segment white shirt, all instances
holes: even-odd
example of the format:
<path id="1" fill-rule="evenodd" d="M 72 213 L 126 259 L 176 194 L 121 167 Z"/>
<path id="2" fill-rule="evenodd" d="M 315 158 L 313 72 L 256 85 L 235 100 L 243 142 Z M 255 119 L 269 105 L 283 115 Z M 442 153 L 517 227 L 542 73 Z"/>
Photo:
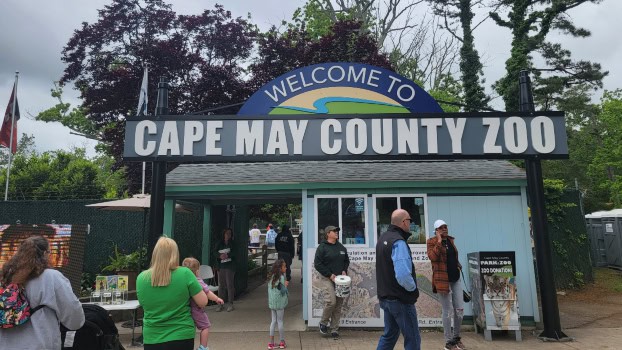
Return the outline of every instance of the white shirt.
<path id="1" fill-rule="evenodd" d="M 250 243 L 260 243 L 260 238 L 261 232 L 259 229 L 255 228 L 254 228 L 249 231 L 250 241 Z"/>

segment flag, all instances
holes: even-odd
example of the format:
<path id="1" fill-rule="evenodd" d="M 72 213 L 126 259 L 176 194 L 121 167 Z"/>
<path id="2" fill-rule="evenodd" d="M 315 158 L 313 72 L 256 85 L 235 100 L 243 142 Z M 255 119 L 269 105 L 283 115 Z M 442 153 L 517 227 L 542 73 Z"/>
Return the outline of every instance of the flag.
<path id="1" fill-rule="evenodd" d="M 137 115 L 146 115 L 147 113 L 148 97 L 147 91 L 148 83 L 148 69 L 149 68 L 145 67 L 140 91 L 139 96 L 139 100 L 137 110 Z"/>
<path id="2" fill-rule="evenodd" d="M 0 144 L 8 148 L 11 141 L 11 129 L 13 129 L 13 134 L 11 150 L 12 153 L 15 154 L 17 150 L 17 122 L 20 118 L 19 107 L 16 95 L 16 87 L 15 84 L 9 101 L 8 107 L 7 106 L 2 124 L 0 128 Z M 14 123 L 12 118 L 13 108 L 13 104 L 15 101 L 15 110 Z"/>

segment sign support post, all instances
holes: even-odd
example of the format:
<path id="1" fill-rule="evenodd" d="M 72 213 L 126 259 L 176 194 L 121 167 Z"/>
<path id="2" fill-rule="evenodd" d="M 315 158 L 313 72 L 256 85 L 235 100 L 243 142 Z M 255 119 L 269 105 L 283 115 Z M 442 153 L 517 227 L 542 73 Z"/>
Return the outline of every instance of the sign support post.
<path id="1" fill-rule="evenodd" d="M 164 205 L 166 181 L 167 161 L 152 161 L 152 176 L 149 219 L 150 223 L 149 227 L 148 252 L 152 253 L 157 241 L 163 232 L 164 214 Z M 158 94 L 155 115 L 159 116 L 168 114 L 169 110 L 168 103 L 168 83 L 166 78 L 161 77 L 158 86 Z"/>
<path id="2" fill-rule="evenodd" d="M 561 329 L 558 304 L 556 295 L 555 278 L 552 267 L 551 246 L 547 228 L 547 224 L 541 161 L 537 156 L 525 158 L 525 163 L 528 186 L 529 202 L 531 209 L 531 219 L 535 246 L 537 266 L 537 272 L 539 280 L 541 303 L 544 329 L 539 338 L 562 340 L 567 337 Z M 519 75 L 519 111 L 524 112 L 535 112 L 530 80 L 528 71 L 522 70 Z"/>

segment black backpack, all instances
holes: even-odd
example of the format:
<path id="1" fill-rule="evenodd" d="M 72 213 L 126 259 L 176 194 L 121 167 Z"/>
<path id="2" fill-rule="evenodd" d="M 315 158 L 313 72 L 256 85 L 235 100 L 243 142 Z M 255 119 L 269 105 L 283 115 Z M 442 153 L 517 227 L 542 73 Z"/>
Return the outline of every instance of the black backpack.
<path id="1" fill-rule="evenodd" d="M 61 341 L 63 345 L 62 350 L 125 350 L 119 340 L 119 336 L 118 329 L 106 310 L 99 305 L 91 304 L 82 304 L 85 317 L 85 323 L 81 328 L 75 331 L 68 330 L 61 324 Z"/>

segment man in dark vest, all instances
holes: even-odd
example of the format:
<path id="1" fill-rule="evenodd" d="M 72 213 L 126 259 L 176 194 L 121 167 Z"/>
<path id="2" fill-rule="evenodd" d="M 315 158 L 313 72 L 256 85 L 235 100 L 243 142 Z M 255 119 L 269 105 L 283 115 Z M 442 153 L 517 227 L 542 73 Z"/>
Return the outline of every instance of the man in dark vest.
<path id="1" fill-rule="evenodd" d="M 393 349 L 399 337 L 400 330 L 404 337 L 404 350 L 420 350 L 421 342 L 415 305 L 419 295 L 416 283 L 416 277 L 415 268 L 412 259 L 411 251 L 406 241 L 410 235 L 409 228 L 412 220 L 408 212 L 402 209 L 396 209 L 391 216 L 391 224 L 386 232 L 379 237 L 376 247 L 376 274 L 378 297 L 380 301 L 380 306 L 384 311 L 384 333 L 380 338 L 377 350 Z"/>

